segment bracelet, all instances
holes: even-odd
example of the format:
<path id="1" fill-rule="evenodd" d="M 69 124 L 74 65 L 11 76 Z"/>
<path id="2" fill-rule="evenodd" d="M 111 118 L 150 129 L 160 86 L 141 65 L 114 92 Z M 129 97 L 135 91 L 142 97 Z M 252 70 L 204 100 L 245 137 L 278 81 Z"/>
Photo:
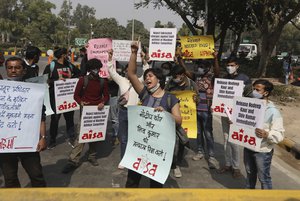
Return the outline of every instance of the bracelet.
<path id="1" fill-rule="evenodd" d="M 39 137 L 41 138 L 39 139 L 46 139 L 46 136 L 44 135 Z"/>

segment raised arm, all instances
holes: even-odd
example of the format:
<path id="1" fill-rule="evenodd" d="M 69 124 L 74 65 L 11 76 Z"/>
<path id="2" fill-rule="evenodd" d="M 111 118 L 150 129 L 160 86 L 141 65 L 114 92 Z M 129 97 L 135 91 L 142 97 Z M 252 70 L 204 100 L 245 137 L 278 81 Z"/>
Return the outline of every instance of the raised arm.
<path id="1" fill-rule="evenodd" d="M 214 76 L 218 78 L 220 75 L 220 69 L 217 54 L 218 56 L 218 52 L 214 51 L 213 53 L 214 61 L 213 70 Z"/>
<path id="2" fill-rule="evenodd" d="M 128 65 L 128 77 L 133 87 L 137 93 L 138 94 L 140 94 L 144 87 L 144 84 L 138 79 L 137 72 L 137 62 L 136 64 L 137 59 L 138 43 L 139 42 L 133 42 L 131 46 L 131 54 L 130 59 Z"/>

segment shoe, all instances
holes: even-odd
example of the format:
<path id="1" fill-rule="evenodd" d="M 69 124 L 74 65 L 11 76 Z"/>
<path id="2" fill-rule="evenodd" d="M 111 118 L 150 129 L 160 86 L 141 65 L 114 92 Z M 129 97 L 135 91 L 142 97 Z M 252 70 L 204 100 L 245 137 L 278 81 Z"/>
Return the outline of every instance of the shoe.
<path id="1" fill-rule="evenodd" d="M 225 166 L 217 170 L 218 175 L 219 174 L 223 174 L 229 172 L 233 171 L 232 170 L 232 167 L 230 166 Z"/>
<path id="2" fill-rule="evenodd" d="M 66 141 L 68 144 L 69 145 L 73 148 L 74 148 L 74 144 L 75 144 L 73 139 L 67 139 Z"/>
<path id="3" fill-rule="evenodd" d="M 200 159 L 204 158 L 204 155 L 202 153 L 199 153 L 195 154 L 192 158 L 192 160 L 197 161 L 202 160 Z"/>
<path id="4" fill-rule="evenodd" d="M 208 161 L 208 165 L 210 169 L 218 169 L 219 165 L 218 161 L 213 157 L 209 157 Z"/>
<path id="5" fill-rule="evenodd" d="M 62 173 L 66 174 L 73 171 L 79 167 L 79 166 L 74 163 L 68 162 L 68 164 L 63 168 Z"/>
<path id="6" fill-rule="evenodd" d="M 125 167 L 119 164 L 118 167 L 118 169 L 123 170 L 125 169 Z"/>
<path id="7" fill-rule="evenodd" d="M 47 147 L 48 150 L 54 149 L 56 147 L 56 143 L 55 142 L 51 142 Z"/>
<path id="8" fill-rule="evenodd" d="M 88 160 L 91 164 L 93 166 L 99 166 L 99 164 L 96 159 L 88 159 Z"/>
<path id="9" fill-rule="evenodd" d="M 233 169 L 232 174 L 233 178 L 241 178 L 243 176 L 240 171 L 239 169 Z"/>
<path id="10" fill-rule="evenodd" d="M 175 166 L 177 167 L 174 169 L 174 175 L 177 179 L 178 178 L 182 177 L 182 174 L 180 169 L 179 166 Z"/>

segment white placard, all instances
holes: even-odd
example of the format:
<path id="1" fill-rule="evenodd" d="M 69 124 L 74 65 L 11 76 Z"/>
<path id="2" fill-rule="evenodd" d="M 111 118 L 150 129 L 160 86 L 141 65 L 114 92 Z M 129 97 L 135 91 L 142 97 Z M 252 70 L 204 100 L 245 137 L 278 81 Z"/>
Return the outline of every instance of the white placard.
<path id="1" fill-rule="evenodd" d="M 235 97 L 233 101 L 233 111 L 232 120 L 233 124 L 230 125 L 230 131 L 229 142 L 243 146 L 252 150 L 257 151 L 260 149 L 262 138 L 256 137 L 255 132 L 255 128 L 259 128 L 263 129 L 265 111 L 266 109 L 266 101 L 261 99 L 250 98 L 240 97 Z"/>
<path id="2" fill-rule="evenodd" d="M 239 80 L 226 79 L 222 79 L 216 78 L 214 84 L 214 90 L 212 106 L 213 114 L 217 116 L 227 116 L 227 114 L 232 114 L 233 100 L 234 97 L 241 97 L 243 93 L 244 86 L 244 82 Z M 227 113 L 226 115 L 225 107 L 227 107 Z"/>
<path id="3" fill-rule="evenodd" d="M 78 81 L 78 78 L 74 78 L 72 79 L 67 79 L 64 81 L 62 80 L 58 80 L 54 82 L 55 98 L 56 110 L 56 114 L 58 114 L 76 110 L 77 110 L 81 107 L 78 104 L 74 99 L 74 93 L 76 85 Z"/>
<path id="4" fill-rule="evenodd" d="M 44 75 L 31 78 L 27 79 L 26 82 L 37 83 L 44 84 L 45 88 L 44 104 L 46 108 L 45 115 L 46 113 L 46 117 L 47 116 L 54 114 L 53 110 L 52 110 L 50 102 L 49 89 L 49 85 L 47 83 L 48 78 L 48 74 L 44 74 Z"/>
<path id="5" fill-rule="evenodd" d="M 150 31 L 149 52 L 150 60 L 157 61 L 174 61 L 176 42 L 176 37 L 177 29 L 175 28 L 151 28 Z"/>
<path id="6" fill-rule="evenodd" d="M 164 184 L 169 174 L 173 157 L 173 154 L 175 142 L 175 122 L 169 112 L 154 112 L 153 108 L 142 106 L 128 106 L 128 141 L 124 157 L 120 163 L 123 166 L 158 182 Z"/>
<path id="7" fill-rule="evenodd" d="M 118 61 L 124 61 L 128 62 L 130 58 L 131 52 L 131 47 L 132 41 L 128 40 L 114 40 L 112 41 L 113 51 L 113 55 L 115 60 Z M 141 50 L 141 44 L 139 44 L 139 49 L 137 55 L 138 55 L 137 60 L 137 62 L 141 62 L 141 56 L 140 58 Z"/>
<path id="8" fill-rule="evenodd" d="M 109 106 L 104 106 L 103 110 L 98 110 L 98 106 L 84 106 L 82 111 L 81 122 L 80 128 L 79 143 L 83 143 L 100 141 L 104 141 L 106 136 L 106 132 L 108 116 L 109 112 Z"/>
<path id="9" fill-rule="evenodd" d="M 40 133 L 41 116 L 42 112 L 44 93 L 45 95 L 45 89 L 44 85 L 31 83 L 21 82 L 12 81 L 0 80 L 0 135 L 1 139 L 0 144 L 0 153 L 23 152 L 35 152 L 38 144 Z"/>

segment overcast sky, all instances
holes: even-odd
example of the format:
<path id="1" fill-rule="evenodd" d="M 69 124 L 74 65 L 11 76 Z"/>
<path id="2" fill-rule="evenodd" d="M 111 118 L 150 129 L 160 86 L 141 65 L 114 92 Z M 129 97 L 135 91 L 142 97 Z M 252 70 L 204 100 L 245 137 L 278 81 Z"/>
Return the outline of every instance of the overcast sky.
<path id="1" fill-rule="evenodd" d="M 90 7 L 94 7 L 96 11 L 96 17 L 99 19 L 104 18 L 108 18 L 113 17 L 118 21 L 120 25 L 127 26 L 127 21 L 132 19 L 133 17 L 138 20 L 144 23 L 144 26 L 148 29 L 154 26 L 155 22 L 159 20 L 164 24 L 167 24 L 168 21 L 173 22 L 177 27 L 179 29 L 183 23 L 182 19 L 171 11 L 165 8 L 161 8 L 160 10 L 156 9 L 154 10 L 152 5 L 149 6 L 149 8 L 141 8 L 137 10 L 133 8 L 133 4 L 134 0 L 109 0 L 105 1 L 101 0 L 71 0 L 73 8 L 74 10 L 79 2 L 82 5 L 86 5 Z M 55 12 L 57 14 L 62 4 L 63 0 L 47 0 L 55 4 L 57 8 Z M 140 0 L 135 0 L 136 3 Z"/>

